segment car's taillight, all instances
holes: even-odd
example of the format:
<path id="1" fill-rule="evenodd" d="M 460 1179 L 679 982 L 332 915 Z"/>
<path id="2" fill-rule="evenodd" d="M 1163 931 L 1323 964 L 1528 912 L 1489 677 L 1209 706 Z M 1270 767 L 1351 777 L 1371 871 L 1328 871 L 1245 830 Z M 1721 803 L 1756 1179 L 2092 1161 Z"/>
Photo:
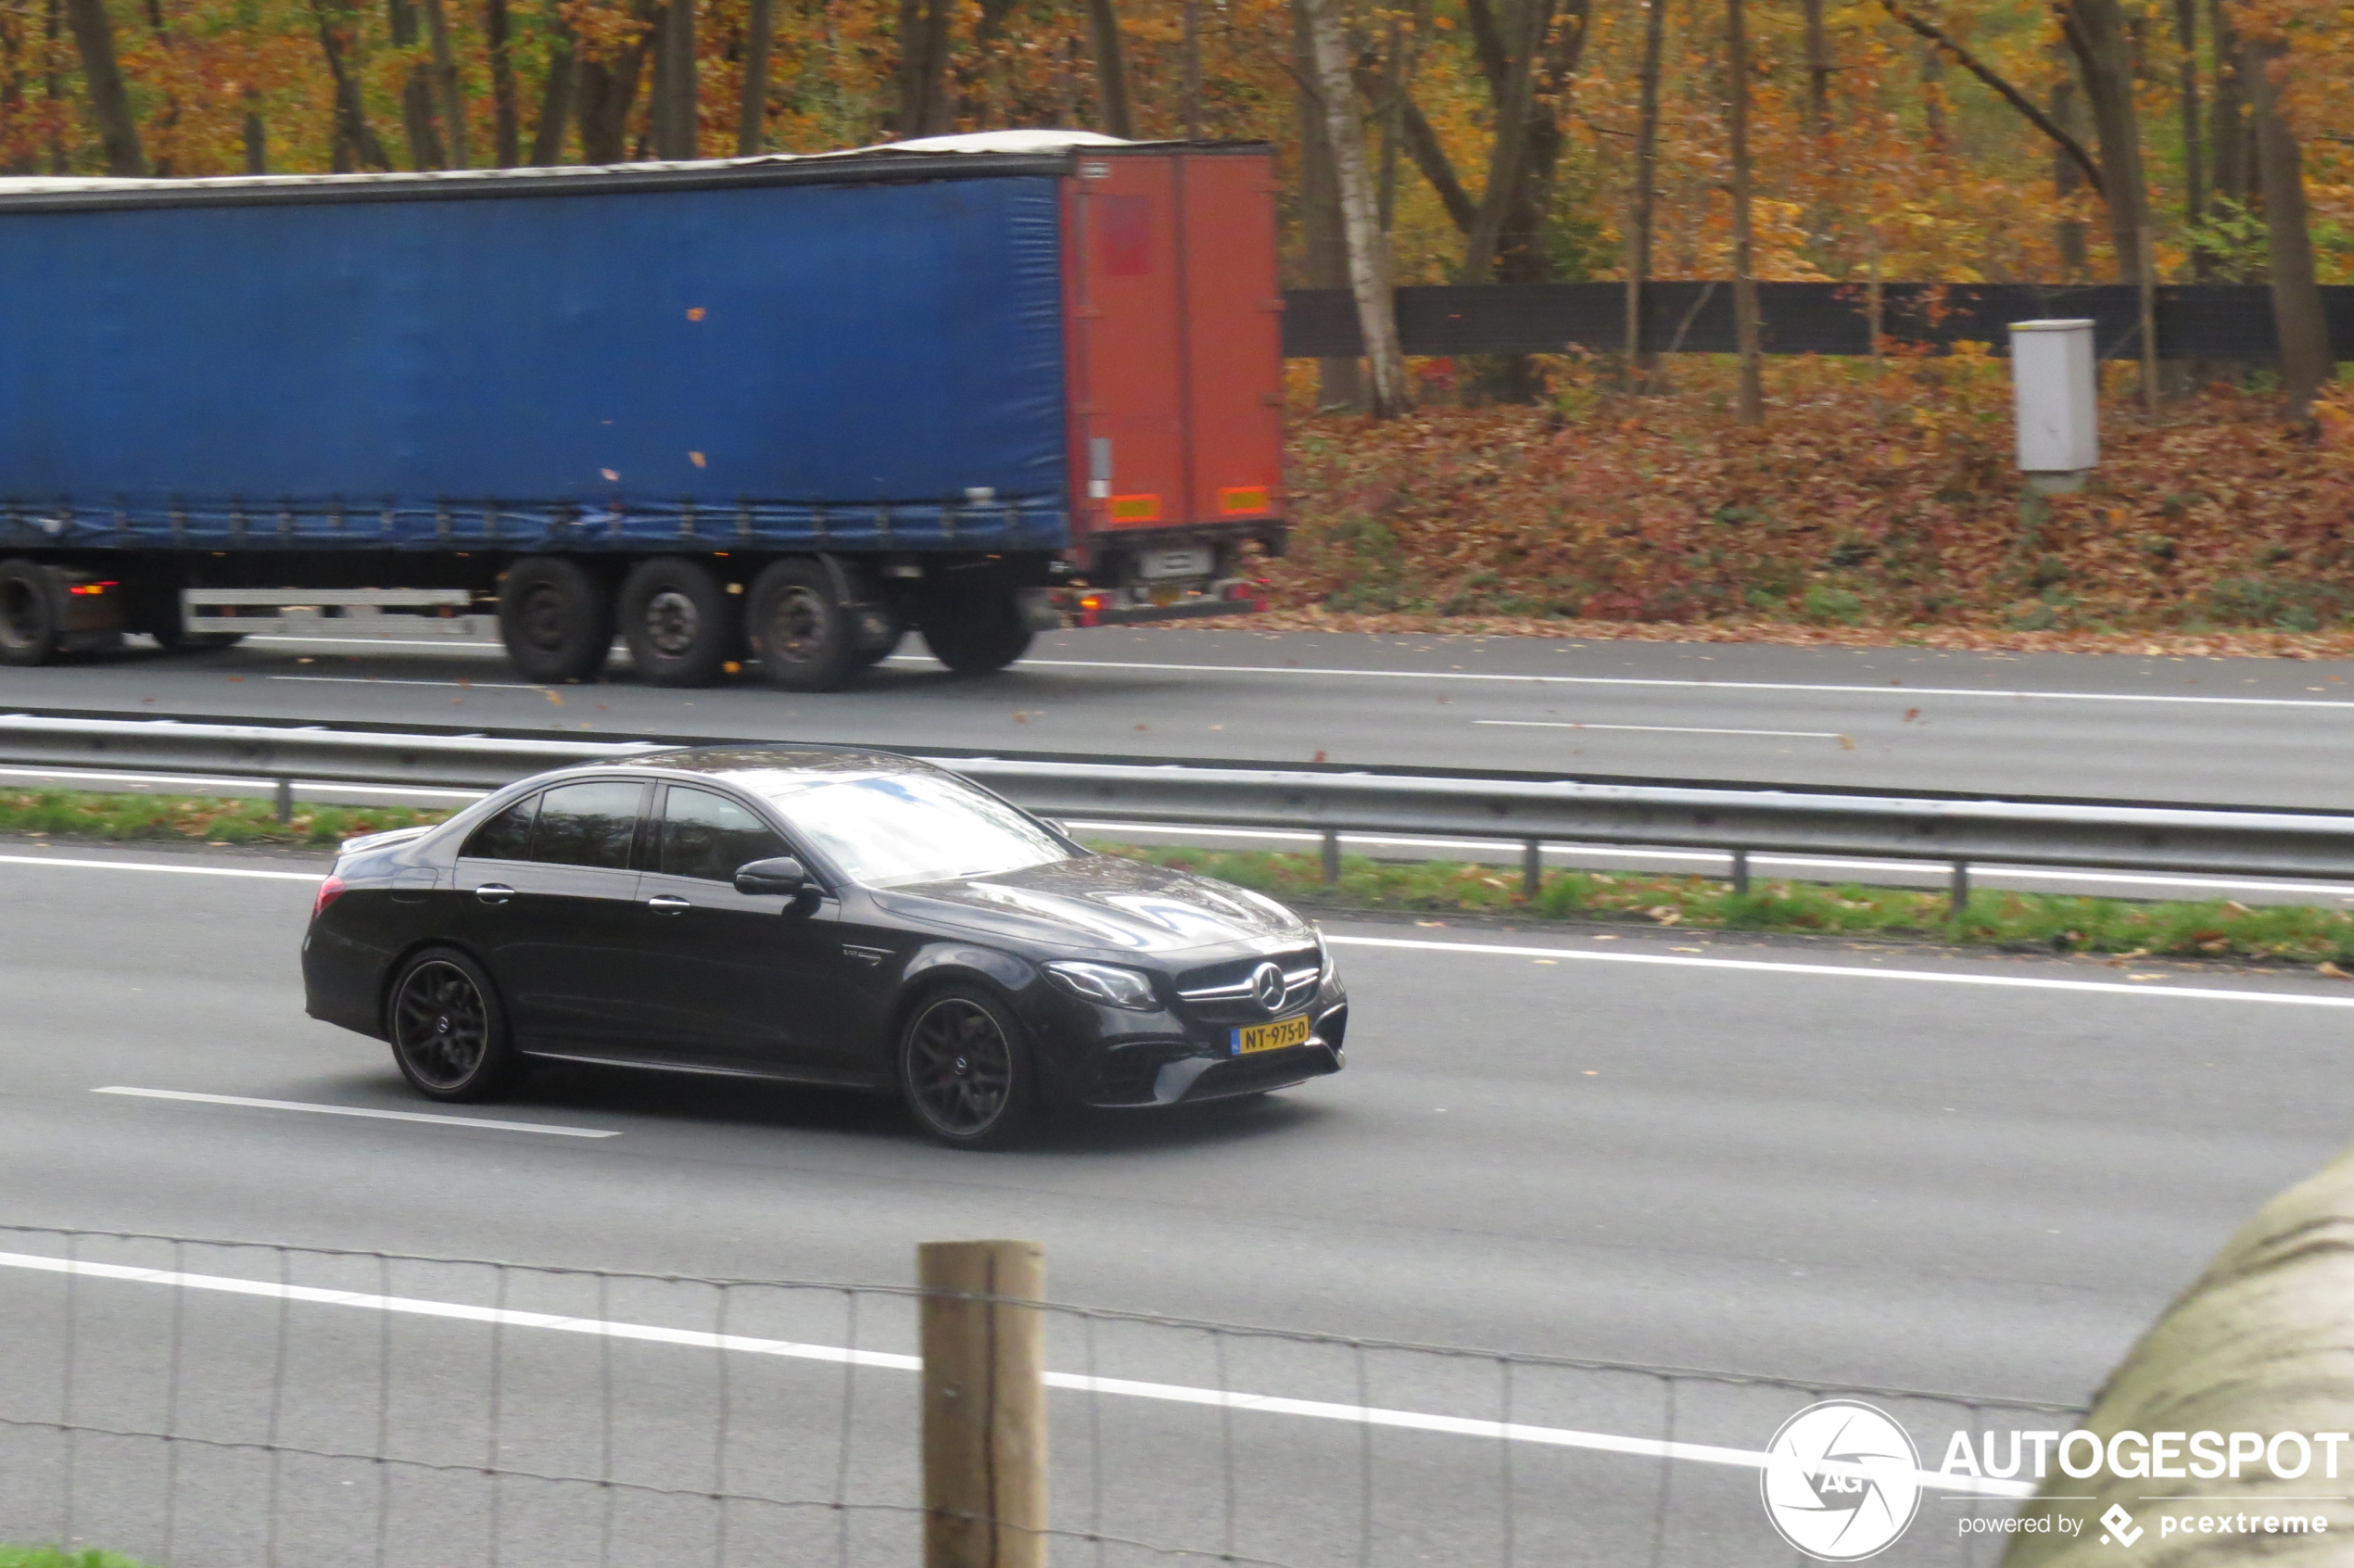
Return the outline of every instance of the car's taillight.
<path id="1" fill-rule="evenodd" d="M 340 877 L 332 874 L 322 881 L 315 897 L 311 916 L 314 921 L 346 889 L 347 884 Z"/>

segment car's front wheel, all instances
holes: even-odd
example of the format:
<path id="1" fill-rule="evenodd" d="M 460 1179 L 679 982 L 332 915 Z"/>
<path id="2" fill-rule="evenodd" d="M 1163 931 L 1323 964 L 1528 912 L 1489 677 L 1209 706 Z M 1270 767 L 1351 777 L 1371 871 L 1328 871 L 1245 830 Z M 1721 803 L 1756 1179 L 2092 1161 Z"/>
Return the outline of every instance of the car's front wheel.
<path id="1" fill-rule="evenodd" d="M 416 955 L 404 965 L 391 990 L 386 1019 L 396 1062 L 406 1080 L 424 1095 L 439 1101 L 461 1102 L 492 1098 L 511 1083 L 521 1069 L 494 986 L 478 966 L 461 953 L 436 948 Z"/>
<path id="2" fill-rule="evenodd" d="M 911 1013 L 901 1034 L 899 1058 L 902 1091 L 918 1124 L 934 1139 L 958 1148 L 998 1148 L 1015 1142 L 1035 1119 L 1037 1102 L 1035 1071 L 1024 1031 L 1004 1005 L 989 993 L 975 987 L 957 987 L 928 995 Z"/>

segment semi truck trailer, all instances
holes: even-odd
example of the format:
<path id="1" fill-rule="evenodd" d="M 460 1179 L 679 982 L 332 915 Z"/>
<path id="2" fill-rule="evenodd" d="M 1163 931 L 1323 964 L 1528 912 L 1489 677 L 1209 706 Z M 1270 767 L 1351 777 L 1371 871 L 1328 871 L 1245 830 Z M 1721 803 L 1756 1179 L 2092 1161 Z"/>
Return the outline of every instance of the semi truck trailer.
<path id="1" fill-rule="evenodd" d="M 513 664 L 535 682 L 595 679 L 620 637 L 641 680 L 691 688 L 746 665 L 790 690 L 839 689 L 916 631 L 952 671 L 999 670 L 1068 612 L 1089 623 L 1248 609 L 1253 563 L 1284 550 L 1281 357 L 1272 157 L 1264 145 L 1132 144 L 1077 133 L 1003 133 L 837 154 L 616 167 L 160 180 L 7 178 L 0 188 L 0 663 L 30 666 L 115 646 L 130 632 L 181 649 L 356 616 L 433 635 L 492 618 Z"/>

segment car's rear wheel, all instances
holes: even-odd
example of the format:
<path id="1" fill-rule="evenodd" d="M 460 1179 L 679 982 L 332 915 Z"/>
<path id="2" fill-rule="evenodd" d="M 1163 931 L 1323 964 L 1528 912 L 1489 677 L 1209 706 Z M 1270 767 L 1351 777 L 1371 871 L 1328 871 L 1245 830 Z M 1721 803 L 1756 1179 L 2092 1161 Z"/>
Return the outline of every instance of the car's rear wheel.
<path id="1" fill-rule="evenodd" d="M 491 1098 L 509 1085 L 521 1069 L 494 986 L 478 966 L 458 952 L 436 948 L 410 958 L 392 987 L 386 1022 L 398 1067 L 411 1084 L 427 1097 L 449 1103 Z"/>
<path id="2" fill-rule="evenodd" d="M 915 1008 L 902 1031 L 899 1055 L 902 1091 L 918 1124 L 934 1139 L 956 1148 L 997 1148 L 1017 1141 L 1035 1119 L 1037 1101 L 1035 1071 L 1024 1031 L 1000 1002 L 979 988 L 959 987 L 930 994 Z"/>

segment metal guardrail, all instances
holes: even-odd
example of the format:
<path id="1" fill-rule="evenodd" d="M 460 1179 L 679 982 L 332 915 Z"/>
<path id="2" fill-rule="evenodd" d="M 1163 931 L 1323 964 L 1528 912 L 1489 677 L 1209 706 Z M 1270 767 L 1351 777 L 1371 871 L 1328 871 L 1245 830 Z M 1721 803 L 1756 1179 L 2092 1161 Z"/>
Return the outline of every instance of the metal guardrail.
<path id="1" fill-rule="evenodd" d="M 1520 841 L 1525 882 L 1534 891 L 1546 842 L 1714 849 L 1731 856 L 1735 885 L 1746 887 L 1752 853 L 1905 859 L 1950 865 L 1956 903 L 1967 896 L 1969 866 L 1981 864 L 2218 875 L 2354 879 L 2354 815 L 2078 802 L 2022 802 L 1882 796 L 1771 789 L 1442 777 L 946 756 L 930 759 L 989 786 L 1027 809 L 1050 816 L 1106 817 L 1148 824 L 1304 830 L 1323 837 L 1327 880 L 1337 879 L 1340 834 Z M 297 780 L 494 789 L 537 772 L 576 764 L 618 762 L 664 746 L 652 743 L 394 734 L 329 728 L 0 714 L 0 763 L 73 768 L 175 770 L 276 780 L 283 807 Z"/>
<path id="2" fill-rule="evenodd" d="M 1533 889 L 1547 842 L 1720 850 L 1731 858 L 1734 885 L 1748 885 L 1750 854 L 1812 854 L 1949 863 L 1959 904 L 1973 864 L 2308 879 L 2354 879 L 2354 815 L 2057 801 L 1969 801 L 1757 789 L 1392 775 L 942 756 L 932 759 L 1048 817 L 1106 817 L 1181 827 L 1291 828 L 1323 837 L 1327 880 L 1337 880 L 1341 833 L 1514 841 L 1523 845 L 1523 875 Z M 493 789 L 551 767 L 625 761 L 663 744 L 373 732 L 158 720 L 99 720 L 0 714 L 0 764 L 184 771 L 277 780 L 281 805 L 290 805 L 297 780 Z"/>

